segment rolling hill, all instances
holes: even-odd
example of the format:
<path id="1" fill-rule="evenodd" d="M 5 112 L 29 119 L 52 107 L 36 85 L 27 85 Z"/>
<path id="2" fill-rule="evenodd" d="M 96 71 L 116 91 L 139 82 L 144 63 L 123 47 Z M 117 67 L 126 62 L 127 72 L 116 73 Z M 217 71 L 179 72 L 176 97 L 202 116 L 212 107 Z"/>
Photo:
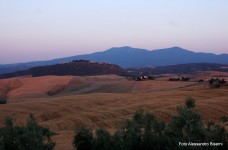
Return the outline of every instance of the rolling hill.
<path id="1" fill-rule="evenodd" d="M 177 114 L 176 109 L 178 105 L 183 105 L 186 97 L 190 95 L 196 100 L 196 106 L 195 111 L 200 113 L 204 122 L 211 121 L 218 122 L 220 117 L 228 115 L 227 109 L 228 107 L 227 94 L 228 86 L 224 86 L 216 89 L 210 88 L 206 83 L 190 82 L 175 82 L 164 80 L 149 80 L 141 82 L 131 80 L 115 75 L 103 75 L 99 76 L 54 76 L 32 77 L 19 77 L 7 79 L 0 79 L 0 95 L 7 97 L 7 104 L 0 105 L 0 127 L 4 126 L 4 117 L 9 116 L 15 118 L 16 124 L 26 124 L 27 117 L 31 112 L 35 116 L 39 124 L 47 127 L 56 134 L 53 137 L 56 142 L 56 150 L 73 150 L 72 141 L 75 132 L 75 128 L 84 125 L 94 129 L 99 128 L 104 128 L 110 131 L 114 131 L 121 128 L 125 120 L 130 117 L 137 110 L 143 110 L 154 113 L 160 119 L 167 122 Z M 204 74 L 205 78 L 214 77 L 215 72 L 207 73 L 202 72 L 200 76 Z M 58 92 L 53 95 L 49 95 L 50 92 Z M 228 76 L 227 72 L 224 76 Z"/>
<path id="2" fill-rule="evenodd" d="M 124 68 L 140 67 L 155 66 L 163 66 L 179 64 L 194 63 L 209 63 L 228 64 L 228 54 L 224 54 L 218 55 L 210 53 L 198 53 L 194 52 L 178 47 L 174 47 L 162 49 L 154 50 L 150 51 L 150 50 L 135 48 L 126 46 L 124 47 L 115 47 L 102 52 L 98 52 L 90 54 L 80 55 L 69 57 L 45 61 L 39 61 L 24 63 L 12 64 L 4 65 L 0 65 L 0 74 L 12 72 L 30 68 L 37 66 L 51 65 L 56 64 L 62 62 L 69 62 L 73 60 L 84 59 L 88 60 L 92 60 L 100 62 L 108 62 L 119 65 Z"/>
<path id="3" fill-rule="evenodd" d="M 30 69 L 22 71 L 19 71 L 11 73 L 0 75 L 0 78 L 8 78 L 22 76 L 31 76 L 36 77 L 50 75 L 67 76 L 65 75 L 84 76 L 98 75 L 115 74 L 127 74 L 125 73 L 127 72 L 117 65 L 109 63 L 105 63 L 97 62 L 86 60 L 77 60 L 67 63 L 63 63 L 52 65 L 42 66 L 30 68 Z"/>

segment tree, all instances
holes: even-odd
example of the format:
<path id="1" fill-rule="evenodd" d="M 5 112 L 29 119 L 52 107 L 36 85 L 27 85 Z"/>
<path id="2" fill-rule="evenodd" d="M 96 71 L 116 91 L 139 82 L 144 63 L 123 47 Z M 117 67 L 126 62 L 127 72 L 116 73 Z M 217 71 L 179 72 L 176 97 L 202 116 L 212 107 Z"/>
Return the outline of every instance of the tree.
<path id="1" fill-rule="evenodd" d="M 117 130 L 111 138 L 112 138 L 112 145 L 113 143 L 112 148 L 114 150 L 124 150 L 123 137 L 123 133 L 119 130 Z"/>
<path id="2" fill-rule="evenodd" d="M 94 144 L 93 142 L 94 146 L 94 150 L 108 150 L 113 149 L 109 146 L 112 145 L 111 136 L 109 132 L 104 129 L 100 128 L 101 129 L 97 129 L 96 132 L 96 138 L 94 140 Z"/>
<path id="3" fill-rule="evenodd" d="M 0 129 L 0 145 L 1 150 L 46 150 L 50 150 L 54 149 L 55 143 L 52 142 L 51 137 L 54 134 L 48 129 L 43 127 L 37 124 L 36 120 L 32 114 L 30 114 L 30 115 L 27 122 L 27 126 L 14 126 L 12 118 L 8 117 L 5 120 L 5 127 L 1 128 Z"/>
<path id="4" fill-rule="evenodd" d="M 91 150 L 92 148 L 93 136 L 92 131 L 91 129 L 87 127 L 82 126 L 78 128 L 77 127 L 75 134 L 73 142 L 74 147 L 78 149 L 76 150 Z"/>
<path id="5" fill-rule="evenodd" d="M 141 111 L 137 111 L 133 116 L 132 119 L 127 120 L 127 121 L 121 131 L 119 132 L 123 134 L 119 137 L 122 137 L 123 149 L 126 150 L 135 150 L 139 149 L 148 150 L 152 148 L 153 146 L 153 149 L 168 149 L 168 145 L 167 144 L 165 134 L 164 136 L 166 126 L 164 122 L 157 120 L 155 116 L 151 113 L 145 113 L 144 111 L 140 110 Z"/>
<path id="6" fill-rule="evenodd" d="M 191 142 L 195 143 L 212 142 L 223 143 L 223 147 L 214 147 L 211 149 L 224 149 L 224 150 L 228 148 L 227 146 L 228 140 L 227 133 L 224 127 L 220 125 L 216 125 L 214 122 L 210 122 L 205 126 L 199 114 L 193 111 L 193 109 L 195 106 L 195 102 L 193 98 L 189 97 L 188 97 L 185 102 L 185 106 L 179 106 L 177 107 L 178 115 L 174 117 L 168 125 L 166 131 L 166 133 L 171 149 L 183 149 L 177 144 L 180 142 Z M 207 149 L 209 147 L 198 147 L 199 150 L 203 149 Z M 194 147 L 185 147 L 185 149 L 194 149 Z"/>

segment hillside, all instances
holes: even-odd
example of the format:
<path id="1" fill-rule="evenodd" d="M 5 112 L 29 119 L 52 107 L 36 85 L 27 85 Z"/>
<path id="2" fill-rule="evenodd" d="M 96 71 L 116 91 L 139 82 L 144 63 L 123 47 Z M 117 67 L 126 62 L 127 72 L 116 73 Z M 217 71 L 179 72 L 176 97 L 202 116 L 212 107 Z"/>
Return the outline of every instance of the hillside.
<path id="1" fill-rule="evenodd" d="M 12 73 L 0 75 L 0 78 L 8 78 L 22 76 L 26 76 L 30 75 L 34 77 L 44 76 L 49 75 L 54 75 L 63 76 L 67 75 L 82 76 L 101 75 L 106 74 L 124 74 L 127 72 L 115 64 L 97 62 L 85 60 L 77 60 L 67 63 L 61 63 L 53 65 L 49 65 L 45 66 L 34 67 L 24 71 L 20 71 Z"/>
<path id="2" fill-rule="evenodd" d="M 131 93 L 147 91 L 153 91 L 176 88 L 186 86 L 194 84 L 190 82 L 180 82 L 182 83 L 174 82 L 159 81 L 153 82 L 141 82 L 129 81 L 125 78 L 117 75 L 100 75 L 98 76 L 53 76 L 31 77 L 20 77 L 5 79 L 0 79 L 0 98 L 7 98 L 7 102 L 27 101 L 31 98 L 47 98 L 55 96 L 72 95 L 88 94 L 95 93 Z"/>
<path id="3" fill-rule="evenodd" d="M 39 61 L 24 63 L 12 64 L 4 65 L 0 65 L 0 74 L 7 73 L 30 68 L 37 66 L 51 65 L 56 64 L 62 62 L 67 62 L 80 59 L 92 60 L 100 62 L 108 62 L 119 65 L 124 68 L 141 67 L 154 66 L 152 67 L 159 66 L 164 66 L 177 64 L 196 63 L 211 63 L 228 64 L 228 54 L 224 54 L 218 55 L 210 53 L 198 53 L 194 52 L 178 47 L 164 48 L 166 49 L 150 50 L 142 49 L 125 46 L 126 47 L 115 47 L 102 52 L 98 52 L 90 54 L 80 55 L 69 57 L 45 61 Z"/>

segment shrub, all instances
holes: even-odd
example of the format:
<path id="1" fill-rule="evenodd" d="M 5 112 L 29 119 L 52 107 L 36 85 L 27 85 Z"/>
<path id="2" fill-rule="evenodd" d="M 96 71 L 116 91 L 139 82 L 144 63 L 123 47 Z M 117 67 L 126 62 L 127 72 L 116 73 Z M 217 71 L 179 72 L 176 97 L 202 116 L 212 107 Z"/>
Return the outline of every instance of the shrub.
<path id="1" fill-rule="evenodd" d="M 0 98 L 0 104 L 6 104 L 7 103 L 7 99 L 5 98 Z"/>
<path id="2" fill-rule="evenodd" d="M 83 126 L 78 128 L 77 128 L 75 133 L 76 133 L 74 137 L 73 144 L 76 149 L 77 147 L 77 150 L 91 150 L 92 148 L 93 137 L 92 130 L 89 128 Z"/>
<path id="3" fill-rule="evenodd" d="M 228 116 L 222 116 L 221 118 L 220 116 L 220 121 L 224 122 L 222 123 L 228 122 Z"/>
<path id="4" fill-rule="evenodd" d="M 1 150 L 31 150 L 29 149 L 38 150 L 52 150 L 56 144 L 52 142 L 51 137 L 54 134 L 46 128 L 42 127 L 43 126 L 38 125 L 34 117 L 30 114 L 29 118 L 27 122 L 27 126 L 14 126 L 12 118 L 8 117 L 5 120 L 5 127 L 1 128 L 0 131 L 0 145 Z"/>
<path id="5" fill-rule="evenodd" d="M 186 99 L 185 104 L 186 107 L 190 109 L 194 108 L 195 106 L 195 100 L 190 96 L 189 95 Z"/>
<path id="6" fill-rule="evenodd" d="M 210 87 L 213 88 L 220 88 L 220 83 L 218 82 L 214 82 L 210 84 Z"/>
<path id="7" fill-rule="evenodd" d="M 94 150 L 108 150 L 112 149 L 110 147 L 112 144 L 111 140 L 111 136 L 109 132 L 104 129 L 100 128 L 102 129 L 97 129 L 96 132 L 96 137 L 94 139 L 94 144 L 93 142 L 94 146 Z"/>
<path id="8" fill-rule="evenodd" d="M 178 110 L 178 115 L 174 117 L 168 125 L 166 132 L 167 136 L 172 148 L 176 149 L 180 146 L 178 146 L 178 142 L 205 142 L 204 127 L 203 123 L 202 123 L 200 115 L 194 112 L 190 109 L 186 107 L 180 106 L 176 109 Z"/>

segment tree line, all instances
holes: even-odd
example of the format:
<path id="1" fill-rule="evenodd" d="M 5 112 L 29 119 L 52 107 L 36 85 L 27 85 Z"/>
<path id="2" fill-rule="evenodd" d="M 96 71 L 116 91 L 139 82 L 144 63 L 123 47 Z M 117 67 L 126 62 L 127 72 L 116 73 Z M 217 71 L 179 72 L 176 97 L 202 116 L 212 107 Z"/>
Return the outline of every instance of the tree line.
<path id="1" fill-rule="evenodd" d="M 151 113 L 147 113 L 143 111 L 138 111 L 134 114 L 132 118 L 127 120 L 121 129 L 112 134 L 106 130 L 101 128 L 96 130 L 94 135 L 91 129 L 87 127 L 83 126 L 76 129 L 76 131 L 73 142 L 74 146 L 77 150 L 154 150 L 168 150 L 189 149 L 193 149 L 204 150 L 213 149 L 217 150 L 224 149 L 228 149 L 228 136 L 226 131 L 223 125 L 218 125 L 213 122 L 209 122 L 206 124 L 204 124 L 201 117 L 198 113 L 194 111 L 195 104 L 195 100 L 189 96 L 185 102 L 185 106 L 178 106 L 177 109 L 178 115 L 172 118 L 172 120 L 167 124 L 162 121 L 157 119 L 156 116 Z M 219 146 L 202 146 L 200 147 L 182 146 L 179 144 L 183 142 L 202 143 L 207 142 L 211 144 L 216 143 L 223 144 Z"/>

